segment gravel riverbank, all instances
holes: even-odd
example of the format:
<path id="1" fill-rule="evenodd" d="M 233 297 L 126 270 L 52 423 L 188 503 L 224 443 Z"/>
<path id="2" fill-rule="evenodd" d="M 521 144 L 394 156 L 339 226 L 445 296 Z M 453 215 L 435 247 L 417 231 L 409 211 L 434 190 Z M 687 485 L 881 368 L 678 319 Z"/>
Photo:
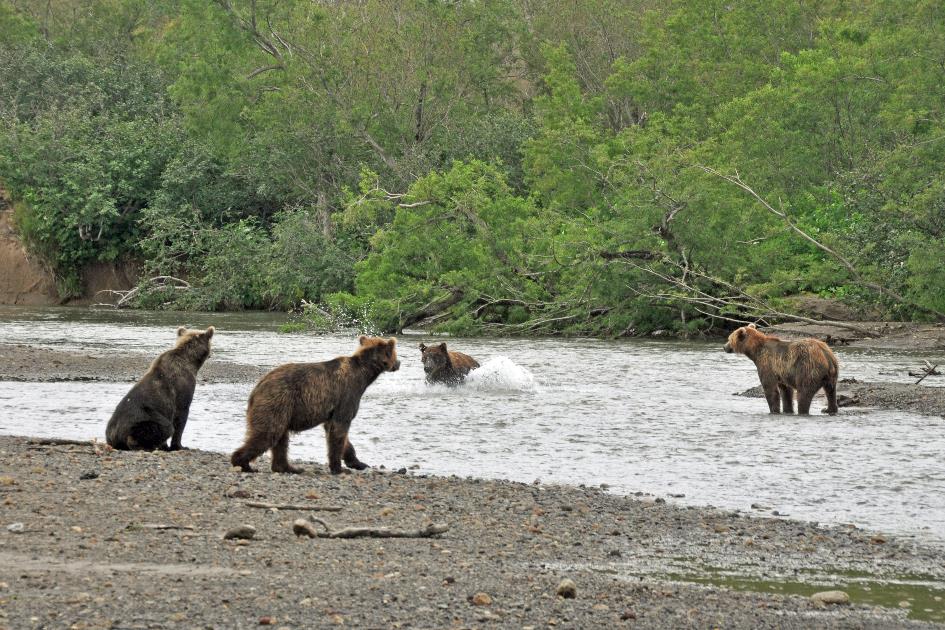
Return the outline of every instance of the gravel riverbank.
<path id="1" fill-rule="evenodd" d="M 416 476 L 407 471 L 374 470 L 332 477 L 318 464 L 308 464 L 306 475 L 244 474 L 231 470 L 222 454 L 197 451 L 169 453 L 116 452 L 98 443 L 55 444 L 18 437 L 0 437 L 0 627 L 154 628 L 177 627 L 330 627 L 338 625 L 361 628 L 530 627 L 597 627 L 624 623 L 639 627 L 843 627 L 856 628 L 933 627 L 934 623 L 907 619 L 907 613 L 938 620 L 943 591 L 923 587 L 907 593 L 895 586 L 884 601 L 882 587 L 854 589 L 852 582 L 878 584 L 920 574 L 924 583 L 945 581 L 945 552 L 851 527 L 830 528 L 778 518 L 751 518 L 739 513 L 671 505 L 658 500 L 610 495 L 604 489 Z M 333 527 L 358 526 L 416 529 L 432 522 L 450 527 L 441 537 L 412 539 L 310 539 L 293 535 L 293 521 L 315 515 Z M 669 579 L 698 569 L 702 577 L 742 575 L 764 583 L 755 593 Z M 818 605 L 805 594 L 844 587 L 851 595 L 851 605 Z M 335 512 L 250 508 L 249 501 L 342 508 Z M 241 524 L 256 528 L 252 540 L 223 540 L 224 532 Z M 576 598 L 561 598 L 555 591 L 565 577 L 575 582 Z M 813 575 L 825 576 L 815 585 L 804 580 Z"/>

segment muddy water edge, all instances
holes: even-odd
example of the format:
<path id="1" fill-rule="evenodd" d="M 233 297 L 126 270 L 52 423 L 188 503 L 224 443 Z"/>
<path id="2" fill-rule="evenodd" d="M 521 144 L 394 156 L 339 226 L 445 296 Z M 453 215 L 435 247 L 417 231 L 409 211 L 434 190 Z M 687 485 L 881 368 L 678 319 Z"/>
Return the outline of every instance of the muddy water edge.
<path id="1" fill-rule="evenodd" d="M 882 607 L 883 619 L 943 621 L 945 517 L 941 417 L 874 409 L 846 410 L 840 417 L 772 418 L 761 412 L 762 401 L 731 396 L 755 383 L 751 363 L 723 355 L 713 343 L 604 342 L 589 340 L 447 339 L 449 345 L 479 358 L 484 367 L 463 388 L 430 387 L 424 383 L 417 344 L 432 337 L 405 334 L 400 340 L 401 373 L 383 376 L 368 393 L 351 433 L 362 459 L 375 466 L 376 479 L 409 484 L 444 484 L 438 500 L 465 513 L 486 515 L 499 492 L 520 499 L 538 493 L 553 502 L 501 524 L 490 546 L 517 545 L 546 527 L 546 512 L 555 512 L 555 543 L 538 562 L 522 549 L 513 553 L 525 572 L 594 576 L 593 581 L 705 584 L 761 593 L 779 603 L 826 588 L 844 588 L 856 603 Z M 326 359 L 353 350 L 353 336 L 279 335 L 280 317 L 254 314 L 103 313 L 76 309 L 1 309 L 0 328 L 0 434 L 99 440 L 112 407 L 153 356 L 170 345 L 176 325 L 217 326 L 216 348 L 202 375 L 184 444 L 213 452 L 160 456 L 82 453 L 83 447 L 30 446 L 23 441 L 4 442 L 6 450 L 69 472 L 72 458 L 94 466 L 153 465 L 200 478 L 210 469 L 229 485 L 243 482 L 218 453 L 233 450 L 242 435 L 246 396 L 259 375 L 280 362 Z M 894 383 L 916 362 L 917 354 L 840 350 L 843 375 Z M 317 474 L 301 482 L 276 478 L 252 491 L 265 500 L 318 486 L 329 496 L 346 496 L 345 482 Z M 14 481 L 19 505 L 33 504 L 24 491 L 43 477 L 25 462 L 2 473 Z M 311 431 L 293 439 L 293 459 L 324 461 L 322 436 Z M 451 516 L 419 500 L 401 499 L 386 502 L 424 517 Z M 366 510 L 348 518 L 377 522 L 384 499 L 358 490 Z M 590 549 L 587 526 L 614 527 L 599 549 Z M 601 514 L 591 523 L 576 517 L 574 500 Z M 170 510 L 186 512 L 207 498 L 179 495 L 184 504 Z M 624 513 L 642 515 L 629 534 Z M 57 547 L 44 541 L 36 550 L 56 554 Z M 203 522 L 196 531 L 209 531 L 220 524 Z M 7 542 L 27 543 L 9 533 Z M 638 534 L 642 524 L 655 531 Z"/>

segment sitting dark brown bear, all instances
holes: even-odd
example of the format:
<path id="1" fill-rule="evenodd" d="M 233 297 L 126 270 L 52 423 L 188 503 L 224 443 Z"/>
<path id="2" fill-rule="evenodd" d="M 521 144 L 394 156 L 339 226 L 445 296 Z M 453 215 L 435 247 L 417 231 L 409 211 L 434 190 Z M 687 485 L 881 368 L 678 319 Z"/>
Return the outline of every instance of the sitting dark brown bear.
<path id="1" fill-rule="evenodd" d="M 126 450 L 138 449 L 147 450 L 182 450 L 181 438 L 187 421 L 196 383 L 196 374 L 210 354 L 210 341 L 215 331 L 211 325 L 206 331 L 190 330 L 184 327 L 179 328 L 175 347 L 158 356 L 152 363 L 148 371 L 132 388 L 120 402 L 109 421 L 106 430 L 106 442 L 115 449 Z M 165 443 L 170 439 L 170 447 Z"/>
<path id="2" fill-rule="evenodd" d="M 793 391 L 797 390 L 798 414 L 808 414 L 813 397 L 819 389 L 824 388 L 828 403 L 827 413 L 834 414 L 838 412 L 836 386 L 838 378 L 838 361 L 829 347 L 821 341 L 814 339 L 786 342 L 757 330 L 753 323 L 731 333 L 724 347 L 724 351 L 744 354 L 755 363 L 771 413 L 785 413 L 793 413 Z"/>
<path id="3" fill-rule="evenodd" d="M 351 356 L 343 356 L 325 362 L 286 364 L 278 367 L 263 376 L 250 395 L 247 412 L 247 433 L 244 445 L 231 454 L 231 463 L 246 472 L 254 472 L 249 463 L 270 448 L 272 455 L 271 467 L 273 472 L 288 473 L 302 473 L 303 469 L 290 464 L 287 457 L 290 432 L 300 432 L 324 423 L 326 433 L 329 467 L 332 474 L 342 473 L 342 460 L 349 469 L 363 470 L 368 466 L 358 459 L 348 437 L 349 427 L 358 410 L 362 395 L 382 372 L 399 370 L 400 364 L 396 352 L 396 339 L 372 338 L 361 336 L 359 349 Z"/>
<path id="4" fill-rule="evenodd" d="M 448 351 L 446 343 L 441 343 L 434 346 L 427 346 L 421 343 L 419 347 L 422 354 L 422 360 L 427 382 L 432 383 L 441 383 L 452 385 L 462 382 L 470 371 L 480 367 L 479 363 L 470 356 L 460 352 Z"/>

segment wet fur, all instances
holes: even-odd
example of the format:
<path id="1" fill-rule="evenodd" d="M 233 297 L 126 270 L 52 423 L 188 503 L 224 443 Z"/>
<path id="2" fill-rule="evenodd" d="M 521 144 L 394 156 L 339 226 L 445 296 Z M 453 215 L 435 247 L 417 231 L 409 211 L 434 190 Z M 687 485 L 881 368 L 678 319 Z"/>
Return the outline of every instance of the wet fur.
<path id="1" fill-rule="evenodd" d="M 261 379 L 250 395 L 247 412 L 247 432 L 245 443 L 231 455 L 231 463 L 246 472 L 254 472 L 249 464 L 268 449 L 272 452 L 271 468 L 276 473 L 302 473 L 303 469 L 291 465 L 288 460 L 289 432 L 300 432 L 323 424 L 326 434 L 329 468 L 334 475 L 342 472 L 342 460 L 349 469 L 362 470 L 368 466 L 357 458 L 355 450 L 348 438 L 349 427 L 358 410 L 363 393 L 383 371 L 396 371 L 400 364 L 396 354 L 396 339 L 389 339 L 361 337 L 359 347 L 353 355 L 340 357 L 325 362 L 285 364 L 272 370 Z"/>
<path id="2" fill-rule="evenodd" d="M 798 414 L 808 414 L 812 399 L 819 389 L 824 389 L 828 402 L 827 413 L 834 414 L 838 412 L 836 393 L 838 374 L 838 362 L 833 352 L 824 342 L 814 339 L 787 342 L 765 334 L 750 325 L 738 329 L 731 333 L 724 347 L 724 351 L 744 354 L 755 363 L 771 413 L 793 413 L 793 392 L 797 392 Z"/>
<path id="3" fill-rule="evenodd" d="M 421 343 L 419 347 L 421 351 L 421 357 L 426 375 L 427 383 L 441 383 L 453 385 L 463 381 L 466 375 L 472 370 L 481 366 L 477 361 L 464 353 L 448 350 L 445 342 L 434 346 L 427 346 Z"/>
<path id="4" fill-rule="evenodd" d="M 181 441 L 195 389 L 197 373 L 210 353 L 210 342 L 215 328 L 209 327 L 206 331 L 192 330 L 180 327 L 175 348 L 162 353 L 154 360 L 145 375 L 139 380 L 119 403 L 108 423 L 106 430 L 106 442 L 114 448 L 122 450 L 152 450 L 158 448 L 165 450 L 179 450 L 183 448 Z"/>

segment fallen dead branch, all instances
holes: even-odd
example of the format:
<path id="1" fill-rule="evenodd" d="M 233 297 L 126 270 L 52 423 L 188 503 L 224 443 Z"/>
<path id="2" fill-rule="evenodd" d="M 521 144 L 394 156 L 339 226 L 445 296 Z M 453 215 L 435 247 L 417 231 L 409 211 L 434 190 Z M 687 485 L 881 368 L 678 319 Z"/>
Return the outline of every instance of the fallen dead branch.
<path id="1" fill-rule="evenodd" d="M 925 361 L 926 367 L 922 368 L 924 374 L 916 381 L 915 385 L 919 384 L 927 377 L 931 375 L 940 375 L 940 372 L 937 371 L 939 364 L 933 366 L 927 361 Z M 919 374 L 910 372 L 909 374 L 913 376 L 917 376 Z"/>
<path id="2" fill-rule="evenodd" d="M 388 527 L 373 528 L 369 527 L 347 527 L 334 531 L 324 520 L 314 518 L 310 521 L 305 519 L 297 519 L 293 524 L 293 532 L 298 536 L 307 536 L 311 538 L 328 538 L 347 539 L 364 537 L 375 538 L 426 538 L 440 535 L 446 532 L 450 527 L 445 524 L 429 524 L 422 528 L 410 530 L 393 529 Z M 319 530 L 314 526 L 313 522 L 323 526 L 325 531 Z"/>
<path id="3" fill-rule="evenodd" d="M 125 528 L 130 530 L 137 529 L 166 530 L 185 530 L 192 531 L 195 529 L 193 526 L 157 523 L 141 523 L 139 524 L 130 524 Z"/>
<path id="4" fill-rule="evenodd" d="M 53 438 L 34 438 L 27 441 L 27 445 L 42 446 L 78 445 L 87 446 L 93 446 L 97 443 L 93 440 L 80 440 Z"/>
<path id="5" fill-rule="evenodd" d="M 266 509 L 289 510 L 312 511 L 316 511 L 337 512 L 342 510 L 342 507 L 338 506 L 307 505 L 301 504 L 276 504 L 254 501 L 248 501 L 243 504 L 248 507 Z"/>

